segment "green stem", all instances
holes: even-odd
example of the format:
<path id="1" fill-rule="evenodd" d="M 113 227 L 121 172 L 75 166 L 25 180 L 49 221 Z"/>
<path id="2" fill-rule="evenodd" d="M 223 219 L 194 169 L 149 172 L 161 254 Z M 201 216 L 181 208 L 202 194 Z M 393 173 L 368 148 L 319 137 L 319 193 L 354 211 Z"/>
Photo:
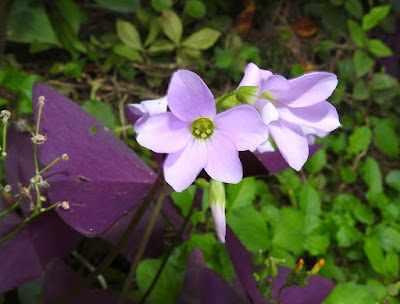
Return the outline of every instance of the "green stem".
<path id="1" fill-rule="evenodd" d="M 15 209 L 19 206 L 22 201 L 24 197 L 25 196 L 21 195 L 16 203 L 15 203 L 8 209 L 1 213 L 0 214 L 0 219 L 10 212 L 11 211 Z M 31 183 L 28 187 L 28 190 L 30 190 L 32 186 L 32 185 Z"/>
<path id="2" fill-rule="evenodd" d="M 281 294 L 284 289 L 285 288 L 290 286 L 286 283 L 279 289 L 277 296 L 277 302 L 278 304 L 282 303 L 280 301 Z"/>
<path id="3" fill-rule="evenodd" d="M 5 152 L 6 154 L 6 142 L 7 128 L 8 124 L 6 123 L 3 127 L 3 137 L 2 154 L 2 159 L 4 159 L 6 155 Z"/>
<path id="4" fill-rule="evenodd" d="M 69 300 L 77 294 L 86 288 L 92 281 L 96 279 L 98 275 L 102 273 L 112 262 L 116 258 L 120 251 L 125 245 L 129 239 L 135 228 L 150 204 L 154 196 L 158 189 L 162 176 L 160 173 L 159 175 L 134 217 L 128 227 L 125 231 L 123 235 L 118 242 L 107 256 L 103 261 L 91 274 L 78 284 L 66 293 L 49 302 L 49 304 L 59 304 Z"/>
<path id="5" fill-rule="evenodd" d="M 35 133 L 35 135 L 36 137 L 39 133 L 39 129 L 41 116 L 42 108 L 43 107 L 39 102 L 39 107 L 37 121 Z M 36 174 L 39 174 L 39 169 L 37 153 L 37 144 L 35 141 L 34 146 L 34 158 Z"/>
<path id="6" fill-rule="evenodd" d="M 39 174 L 37 175 L 40 175 L 46 171 L 57 162 L 62 158 L 59 157 L 56 159 L 48 165 L 43 169 L 37 173 Z"/>
<path id="7" fill-rule="evenodd" d="M 191 216 L 193 212 L 193 208 L 194 207 L 190 208 L 188 213 L 185 218 L 178 232 L 175 236 L 172 242 L 172 245 L 164 256 L 163 259 L 151 284 L 141 299 L 139 303 L 139 304 L 143 304 L 151 293 L 161 275 L 161 274 L 175 247 L 180 239 L 190 220 Z"/>
<path id="8" fill-rule="evenodd" d="M 163 184 L 162 188 L 154 208 L 153 212 L 149 221 L 138 249 L 133 261 L 128 275 L 119 298 L 116 304 L 122 304 L 126 299 L 129 291 L 134 279 L 136 272 L 137 267 L 143 255 L 148 243 L 150 236 L 155 224 L 157 218 L 161 210 L 162 205 L 165 199 L 166 193 L 168 186 L 167 184 Z"/>

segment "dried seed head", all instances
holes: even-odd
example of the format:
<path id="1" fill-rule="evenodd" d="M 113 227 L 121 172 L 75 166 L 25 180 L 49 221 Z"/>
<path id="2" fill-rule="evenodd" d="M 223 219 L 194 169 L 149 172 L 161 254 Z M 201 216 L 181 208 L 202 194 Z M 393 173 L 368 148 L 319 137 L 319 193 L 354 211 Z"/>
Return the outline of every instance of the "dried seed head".
<path id="1" fill-rule="evenodd" d="M 59 202 L 59 207 L 60 207 L 65 210 L 69 210 L 70 208 L 69 202 L 68 201 L 64 201 L 60 203 Z"/>
<path id="2" fill-rule="evenodd" d="M 47 200 L 46 196 L 42 195 L 41 194 L 40 199 L 42 202 L 46 202 Z"/>
<path id="3" fill-rule="evenodd" d="M 18 131 L 23 132 L 30 131 L 31 129 L 31 128 L 28 124 L 27 120 L 25 119 L 18 119 L 15 124 Z"/>
<path id="4" fill-rule="evenodd" d="M 31 196 L 29 191 L 26 187 L 22 187 L 22 185 L 19 189 L 20 191 L 20 195 L 23 196 L 31 198 Z"/>
<path id="5" fill-rule="evenodd" d="M 47 139 L 46 135 L 38 134 L 37 135 L 33 135 L 31 138 L 32 142 L 35 144 L 43 144 Z"/>
<path id="6" fill-rule="evenodd" d="M 44 105 L 44 101 L 46 100 L 44 96 L 40 96 L 38 99 L 38 103 L 39 107 L 43 107 Z"/>
<path id="7" fill-rule="evenodd" d="M 64 161 L 68 161 L 69 160 L 69 156 L 67 154 L 63 154 L 61 157 L 61 160 Z"/>
<path id="8" fill-rule="evenodd" d="M 36 186 L 41 187 L 48 188 L 50 186 L 49 184 L 46 180 L 45 181 L 41 175 L 36 175 L 30 179 L 30 182 L 34 185 L 38 185 Z"/>
<path id="9" fill-rule="evenodd" d="M 10 185 L 5 185 L 3 189 L 3 190 L 7 193 L 11 192 L 11 188 L 12 189 Z"/>
<path id="10" fill-rule="evenodd" d="M 2 110 L 0 113 L 0 117 L 2 117 L 2 124 L 5 125 L 7 124 L 9 119 L 10 119 L 11 115 L 10 111 L 6 110 Z"/>

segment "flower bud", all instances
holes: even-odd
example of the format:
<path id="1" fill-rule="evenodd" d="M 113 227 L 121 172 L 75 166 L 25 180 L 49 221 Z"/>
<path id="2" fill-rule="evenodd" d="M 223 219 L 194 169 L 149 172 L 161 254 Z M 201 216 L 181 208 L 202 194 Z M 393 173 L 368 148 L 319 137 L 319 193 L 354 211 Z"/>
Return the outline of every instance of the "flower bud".
<path id="1" fill-rule="evenodd" d="M 209 183 L 209 200 L 214 222 L 216 232 L 218 239 L 221 243 L 225 243 L 226 228 L 225 209 L 225 205 L 226 201 L 224 183 L 211 179 Z"/>
<path id="2" fill-rule="evenodd" d="M 258 95 L 259 87 L 255 86 L 240 86 L 236 91 L 236 98 L 242 103 L 251 105 L 255 103 L 258 97 Z"/>
<path id="3" fill-rule="evenodd" d="M 319 272 L 322 267 L 325 263 L 325 260 L 324 259 L 320 259 L 314 266 L 311 270 L 310 273 L 312 275 L 313 275 Z"/>

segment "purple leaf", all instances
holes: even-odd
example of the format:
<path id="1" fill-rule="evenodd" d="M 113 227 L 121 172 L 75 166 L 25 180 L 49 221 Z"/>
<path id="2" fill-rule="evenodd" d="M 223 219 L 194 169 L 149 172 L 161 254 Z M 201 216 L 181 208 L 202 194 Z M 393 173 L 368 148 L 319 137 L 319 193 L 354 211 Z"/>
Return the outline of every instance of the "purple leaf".
<path id="1" fill-rule="evenodd" d="M 212 270 L 208 269 L 200 249 L 194 248 L 189 256 L 186 267 L 184 282 L 176 303 L 179 304 L 238 304 L 242 303 L 235 293 L 221 277 Z"/>
<path id="2" fill-rule="evenodd" d="M 40 277 L 42 273 L 42 269 L 39 258 L 37 254 L 29 232 L 27 229 L 23 229 L 22 231 L 10 239 L 0 244 L 0 261 L 1 265 L 0 278 L 0 293 L 10 290 L 26 282 Z M 21 218 L 15 213 L 11 212 L 1 219 L 0 232 L 0 236 L 1 238 L 9 234 L 19 226 L 21 222 Z"/>
<path id="3" fill-rule="evenodd" d="M 154 208 L 150 205 L 139 222 L 124 248 L 122 249 L 122 253 L 128 261 L 132 261 L 135 255 Z M 138 207 L 134 207 L 128 214 L 120 219 L 107 231 L 100 235 L 102 239 L 106 240 L 115 245 L 119 240 L 125 231 L 137 211 Z M 143 258 L 154 258 L 159 255 L 163 242 L 163 225 L 160 215 L 157 219 L 149 240 L 149 245 L 147 246 Z"/>
<path id="4" fill-rule="evenodd" d="M 251 253 L 247 251 L 236 236 L 229 227 L 227 227 L 226 244 L 229 255 L 238 277 L 248 295 L 254 304 L 263 303 L 268 303 L 257 289 L 256 283 L 253 278 L 253 273 L 255 272 L 255 268 L 252 262 L 252 257 Z M 309 279 L 307 287 L 294 286 L 286 289 L 282 292 L 281 299 L 281 304 L 320 304 L 330 294 L 335 284 L 327 278 L 319 276 L 313 276 Z M 275 278 L 274 283 L 273 299 L 276 300 L 277 294 L 281 286 L 285 284 L 287 275 L 291 272 L 291 269 L 284 267 L 278 267 L 278 274 Z"/>
<path id="5" fill-rule="evenodd" d="M 254 266 L 252 262 L 252 257 L 251 253 L 246 250 L 237 237 L 233 232 L 229 226 L 227 226 L 226 237 L 226 247 L 231 260 L 237 275 L 248 295 L 254 304 L 263 304 L 268 303 L 263 297 L 257 288 L 257 284 L 253 278 L 253 274 L 255 271 Z"/>
<path id="6" fill-rule="evenodd" d="M 40 123 L 40 133 L 47 135 L 47 141 L 38 148 L 39 158 L 42 167 L 50 163 L 56 158 L 65 153 L 70 157 L 68 162 L 59 162 L 47 171 L 45 175 L 51 186 L 47 192 L 52 202 L 68 201 L 71 208 L 67 211 L 60 208 L 56 211 L 64 221 L 79 232 L 87 236 L 94 237 L 104 232 L 135 206 L 140 204 L 154 182 L 156 175 L 145 163 L 111 132 L 103 125 L 66 97 L 40 83 L 34 85 L 33 100 L 36 120 L 38 111 L 38 97 L 44 96 L 45 100 Z"/>
<path id="7" fill-rule="evenodd" d="M 60 260 L 58 259 L 54 259 L 46 266 L 44 289 L 44 302 L 47 303 L 62 295 L 67 292 L 77 284 L 80 280 L 79 276 L 75 273 Z M 103 304 L 116 303 L 117 301 L 117 297 L 109 292 L 103 290 L 99 290 L 87 288 L 79 294 L 67 301 L 63 302 L 64 304 L 89 303 Z"/>

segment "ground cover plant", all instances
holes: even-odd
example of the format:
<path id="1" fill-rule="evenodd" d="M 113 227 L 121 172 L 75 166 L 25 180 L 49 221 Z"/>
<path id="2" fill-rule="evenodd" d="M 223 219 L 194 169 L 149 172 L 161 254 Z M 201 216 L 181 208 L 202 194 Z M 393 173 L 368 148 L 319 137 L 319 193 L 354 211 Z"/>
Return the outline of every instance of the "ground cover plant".
<path id="1" fill-rule="evenodd" d="M 399 125 L 400 9 L 397 1 L 326 0 L 322 1 L 262 1 L 155 0 L 149 1 L 68 0 L 52 1 L 6 0 L 0 3 L 1 204 L 0 209 L 0 303 L 383 303 L 399 303 L 400 201 Z"/>

